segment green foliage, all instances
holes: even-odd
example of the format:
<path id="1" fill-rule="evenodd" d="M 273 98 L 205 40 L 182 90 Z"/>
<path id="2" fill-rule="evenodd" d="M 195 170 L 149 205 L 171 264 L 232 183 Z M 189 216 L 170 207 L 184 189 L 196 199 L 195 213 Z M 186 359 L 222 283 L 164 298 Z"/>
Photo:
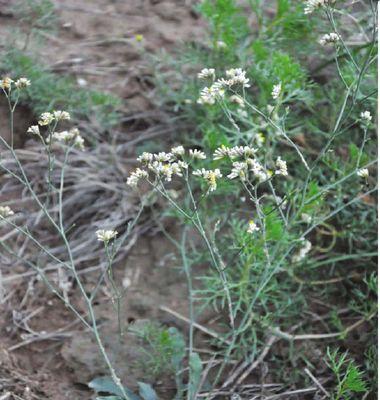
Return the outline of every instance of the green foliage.
<path id="1" fill-rule="evenodd" d="M 199 5 L 198 9 L 201 13 L 209 22 L 213 40 L 213 45 L 215 50 L 218 51 L 218 41 L 223 41 L 228 49 L 237 45 L 239 40 L 249 32 L 246 18 L 243 15 L 240 8 L 236 4 L 234 0 L 205 0 Z"/>
<path id="2" fill-rule="evenodd" d="M 130 330 L 132 332 L 142 339 L 143 343 L 141 350 L 143 357 L 144 370 L 148 371 L 155 377 L 165 373 L 173 373 L 178 370 L 185 355 L 185 345 L 183 337 L 176 328 L 165 328 L 155 323 L 148 323 L 141 327 L 131 327 Z"/>
<path id="3" fill-rule="evenodd" d="M 367 385 L 363 378 L 363 373 L 352 359 L 349 358 L 347 353 L 339 353 L 338 349 L 332 351 L 328 347 L 327 352 L 327 364 L 331 369 L 336 377 L 337 383 L 336 389 L 334 395 L 334 400 L 345 399 L 351 399 L 354 393 L 359 393 L 367 391 Z"/>
<path id="4" fill-rule="evenodd" d="M 20 22 L 29 26 L 29 35 L 33 33 L 39 33 L 45 31 L 54 31 L 58 22 L 53 2 L 49 0 L 17 0 L 11 7 L 11 11 Z"/>
<path id="5" fill-rule="evenodd" d="M 190 393 L 189 395 L 191 399 L 196 398 L 196 394 L 199 388 L 200 381 L 201 379 L 202 369 L 202 365 L 201 360 L 198 354 L 196 353 L 191 353 L 189 358 L 190 376 L 189 388 L 188 389 Z"/>
<path id="6" fill-rule="evenodd" d="M 94 379 L 88 383 L 89 388 L 93 389 L 97 393 L 103 393 L 112 395 L 110 396 L 98 396 L 95 400 L 121 400 L 125 398 L 123 394 L 121 389 L 114 381 L 111 377 L 107 376 L 102 376 Z M 152 386 L 143 382 L 138 382 L 139 390 L 139 396 L 129 389 L 125 387 L 124 388 L 129 400 L 157 400 L 157 395 Z"/>
<path id="7" fill-rule="evenodd" d="M 117 110 L 120 105 L 120 99 L 111 94 L 109 94 L 95 90 L 78 88 L 75 82 L 72 78 L 59 75 L 48 71 L 45 66 L 39 63 L 35 58 L 15 49 L 11 49 L 3 57 L 0 64 L 0 69 L 13 77 L 26 76 L 33 84 L 27 88 L 20 100 L 31 107 L 35 115 L 56 109 L 64 109 L 68 111 L 77 119 L 86 119 L 90 118 L 96 121 L 103 127 L 109 127 L 115 125 L 119 119 L 118 111 Z"/>

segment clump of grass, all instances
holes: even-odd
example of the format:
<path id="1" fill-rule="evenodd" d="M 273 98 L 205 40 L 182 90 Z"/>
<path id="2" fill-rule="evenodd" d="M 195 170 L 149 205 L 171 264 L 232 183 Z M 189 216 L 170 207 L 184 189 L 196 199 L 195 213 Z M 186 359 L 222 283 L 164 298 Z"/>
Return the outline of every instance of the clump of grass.
<path id="1" fill-rule="evenodd" d="M 142 357 L 139 362 L 145 371 L 152 375 L 154 379 L 161 375 L 171 375 L 176 373 L 176 369 L 181 365 L 182 360 L 185 356 L 185 342 L 183 337 L 176 328 L 166 328 L 154 322 L 149 322 L 140 327 L 132 326 L 128 329 L 141 339 L 143 343 L 142 348 L 141 346 Z"/>
<path id="2" fill-rule="evenodd" d="M 357 393 L 364 393 L 367 389 L 367 385 L 363 378 L 364 373 L 358 367 L 354 361 L 350 359 L 347 353 L 339 353 L 338 349 L 332 351 L 329 347 L 327 350 L 327 364 L 334 374 L 337 381 L 335 392 L 332 397 L 334 400 L 345 399 L 351 399 Z"/>
<path id="3" fill-rule="evenodd" d="M 87 121 L 91 118 L 91 122 L 98 124 L 103 129 L 112 127 L 120 121 L 120 115 L 118 110 L 121 104 L 121 100 L 112 94 L 91 89 L 79 88 L 74 79 L 68 76 L 64 76 L 48 71 L 46 66 L 42 64 L 34 57 L 29 55 L 25 52 L 13 48 L 4 53 L 0 65 L 0 70 L 12 76 L 28 76 L 34 83 L 22 95 L 20 101 L 30 106 L 34 114 L 38 115 L 47 110 L 51 110 L 65 108 L 78 120 Z"/>

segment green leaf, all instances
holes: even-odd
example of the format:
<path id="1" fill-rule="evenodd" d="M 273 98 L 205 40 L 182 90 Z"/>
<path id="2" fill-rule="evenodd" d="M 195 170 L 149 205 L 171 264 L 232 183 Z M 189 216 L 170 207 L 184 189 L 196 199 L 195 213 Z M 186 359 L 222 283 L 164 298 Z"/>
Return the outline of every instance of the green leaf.
<path id="1" fill-rule="evenodd" d="M 157 395 L 154 389 L 150 385 L 143 382 L 138 382 L 139 388 L 140 389 L 139 392 L 140 396 L 145 400 L 157 400 Z"/>
<path id="2" fill-rule="evenodd" d="M 200 382 L 202 370 L 202 365 L 201 360 L 198 354 L 199 353 L 192 353 L 189 358 L 190 376 L 189 387 L 188 389 L 190 393 L 190 398 L 195 398 L 195 395 L 198 389 L 199 384 Z"/>
<path id="3" fill-rule="evenodd" d="M 346 377 L 343 384 L 343 388 L 345 391 L 348 390 L 354 392 L 362 392 L 366 391 L 366 384 L 364 380 L 362 378 L 363 372 L 359 370 L 357 366 L 352 363 L 350 363 Z"/>
<path id="4" fill-rule="evenodd" d="M 283 238 L 284 238 L 284 232 L 282 222 L 279 216 L 277 211 L 276 211 L 269 214 L 265 217 L 266 233 L 266 240 L 279 240 Z M 265 208 L 266 213 L 267 212 L 271 212 L 269 208 Z"/>
<path id="5" fill-rule="evenodd" d="M 179 370 L 181 366 L 181 363 L 186 354 L 186 345 L 183 336 L 176 328 L 172 327 L 168 329 L 168 331 L 172 340 L 173 355 L 172 356 L 171 362 L 174 370 Z"/>
<path id="6" fill-rule="evenodd" d="M 107 393 L 118 396 L 116 398 L 120 396 L 121 400 L 124 397 L 122 392 L 112 379 L 112 378 L 108 376 L 100 377 L 94 379 L 90 382 L 88 384 L 89 387 L 98 393 Z M 138 396 L 133 393 L 132 391 L 127 388 L 124 388 L 126 393 L 130 400 L 140 400 Z M 110 400 L 116 400 L 111 398 L 113 397 L 112 395 Z"/>

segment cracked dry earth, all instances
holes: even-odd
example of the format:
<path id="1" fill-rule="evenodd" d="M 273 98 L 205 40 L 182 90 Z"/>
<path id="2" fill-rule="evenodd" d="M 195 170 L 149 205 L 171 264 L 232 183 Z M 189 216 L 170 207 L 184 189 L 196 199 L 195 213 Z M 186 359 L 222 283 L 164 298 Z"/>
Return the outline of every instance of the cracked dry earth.
<path id="1" fill-rule="evenodd" d="M 169 51 L 186 39 L 200 40 L 205 29 L 204 24 L 194 12 L 190 1 L 104 0 L 54 0 L 58 17 L 57 34 L 45 36 L 46 43 L 41 50 L 41 57 L 55 72 L 69 74 L 76 78 L 79 85 L 111 91 L 123 99 L 123 112 L 127 115 L 144 111 L 153 107 L 149 97 L 149 89 L 143 76 L 150 73 L 143 59 L 144 55 L 154 53 L 163 49 Z M 16 275 L 24 273 L 28 270 L 17 262 L 4 268 L 0 310 L 0 399 L 27 399 L 81 400 L 95 398 L 87 386 L 88 381 L 107 372 L 95 345 L 67 308 L 48 291 L 41 281 L 35 276 L 23 278 Z M 159 309 L 162 304 L 183 315 L 187 315 L 184 280 L 177 268 L 179 262 L 171 245 L 160 235 L 145 236 L 139 239 L 127 258 L 116 266 L 115 273 L 118 280 L 128 282 L 122 306 L 123 312 L 123 323 L 126 329 L 130 324 L 142 324 L 154 320 L 186 331 L 187 325 Z M 107 348 L 116 367 L 125 378 L 125 384 L 132 385 L 138 380 L 148 380 L 139 362 L 138 339 L 127 331 L 121 339 L 118 334 L 117 316 L 105 287 L 95 308 Z M 0 35 L 6 38 L 9 29 L 18 23 L 7 7 L 12 3 L 7 0 L 0 0 Z M 174 391 L 173 381 L 163 375 L 155 388 L 163 398 L 171 398 Z M 16 132 L 24 132 L 34 119 L 27 110 L 21 111 L 16 124 Z M 85 308 L 74 286 L 69 293 L 70 300 L 84 313 Z M 87 274 L 84 285 L 90 290 L 97 278 L 96 274 Z M 0 103 L 0 119 L 5 120 L 7 115 Z M 136 35 L 142 35 L 142 41 L 136 40 Z"/>

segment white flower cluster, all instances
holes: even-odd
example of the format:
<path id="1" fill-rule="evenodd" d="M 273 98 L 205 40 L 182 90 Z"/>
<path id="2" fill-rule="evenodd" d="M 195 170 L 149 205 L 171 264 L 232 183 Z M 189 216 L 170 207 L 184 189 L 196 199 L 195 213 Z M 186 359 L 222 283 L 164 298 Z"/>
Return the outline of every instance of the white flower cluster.
<path id="1" fill-rule="evenodd" d="M 216 42 L 216 47 L 219 49 L 223 49 L 227 48 L 227 44 L 223 41 L 220 40 Z"/>
<path id="2" fill-rule="evenodd" d="M 320 39 L 319 42 L 322 46 L 324 46 L 337 43 L 339 40 L 339 35 L 333 32 L 331 33 L 324 34 Z"/>
<path id="3" fill-rule="evenodd" d="M 137 168 L 136 170 L 131 173 L 127 180 L 127 185 L 131 186 L 132 187 L 137 187 L 137 186 L 139 182 L 142 178 L 148 178 L 149 175 L 147 171 L 140 169 L 142 168 Z"/>
<path id="4" fill-rule="evenodd" d="M 0 217 L 2 218 L 6 218 L 10 216 L 14 215 L 14 213 L 12 209 L 8 206 L 0 206 Z"/>
<path id="5" fill-rule="evenodd" d="M 105 230 L 101 229 L 103 230 L 98 230 L 95 232 L 97 237 L 98 241 L 103 241 L 101 242 L 107 243 L 111 240 L 117 237 L 118 232 L 114 230 Z"/>
<path id="6" fill-rule="evenodd" d="M 158 178 L 168 182 L 172 181 L 173 176 L 183 177 L 183 172 L 188 170 L 190 162 L 196 159 L 201 160 L 206 159 L 206 153 L 197 149 L 191 149 L 186 152 L 183 146 L 177 146 L 172 148 L 170 153 L 160 152 L 155 154 L 146 152 L 142 153 L 137 159 L 145 168 L 138 168 L 130 174 L 126 182 L 128 186 L 137 187 L 141 179 L 149 179 L 150 172 Z M 220 160 L 226 157 L 232 164 L 230 172 L 226 177 L 231 180 L 237 178 L 243 181 L 247 181 L 250 177 L 256 179 L 261 183 L 271 178 L 274 174 L 277 175 L 287 176 L 288 174 L 286 161 L 278 157 L 274 165 L 274 173 L 266 168 L 255 158 L 257 149 L 251 146 L 240 146 L 228 147 L 223 145 L 216 149 L 213 155 L 213 160 Z M 217 180 L 223 177 L 220 169 L 209 170 L 202 168 L 193 171 L 193 175 L 203 178 L 208 183 L 208 192 L 216 191 L 217 186 Z"/>
<path id="7" fill-rule="evenodd" d="M 34 135 L 36 135 L 40 136 L 40 132 L 39 127 L 38 125 L 33 125 L 28 128 L 27 133 Z"/>
<path id="8" fill-rule="evenodd" d="M 174 175 L 181 177 L 183 176 L 183 171 L 188 168 L 188 164 L 181 159 L 185 154 L 185 150 L 183 146 L 177 146 L 172 148 L 170 153 L 160 152 L 156 154 L 144 152 L 137 158 L 137 161 L 144 165 L 146 168 L 158 177 L 163 179 L 169 183 Z M 126 182 L 128 186 L 136 187 L 141 179 L 149 177 L 149 171 L 140 168 L 138 168 L 131 173 Z M 201 159 L 207 157 L 204 153 L 198 150 L 190 150 L 189 154 L 192 159 L 196 158 Z"/>
<path id="9" fill-rule="evenodd" d="M 200 104 L 215 104 L 216 101 L 224 97 L 226 88 L 229 88 L 236 85 L 240 85 L 245 88 L 249 87 L 249 78 L 246 77 L 246 71 L 240 68 L 233 68 L 226 71 L 226 78 L 221 78 L 217 80 L 209 87 L 205 87 L 201 90 L 199 98 L 197 102 Z M 203 69 L 197 76 L 202 79 L 210 77 L 215 81 L 215 70 L 211 68 L 209 69 Z"/>
<path id="10" fill-rule="evenodd" d="M 274 100 L 278 99 L 281 93 L 282 87 L 281 81 L 279 84 L 273 86 L 272 93 L 271 92 L 272 97 Z"/>
<path id="11" fill-rule="evenodd" d="M 276 161 L 276 166 L 277 168 L 275 172 L 276 175 L 280 175 L 287 176 L 288 174 L 287 168 L 287 164 L 286 161 L 282 160 L 281 157 L 278 157 Z"/>
<path id="12" fill-rule="evenodd" d="M 215 77 L 215 69 L 213 68 L 203 68 L 199 74 L 198 72 L 198 78 L 201 79 L 205 79 L 210 78 L 210 77 L 214 79 Z"/>
<path id="13" fill-rule="evenodd" d="M 229 87 L 236 85 L 241 85 L 245 88 L 246 88 L 250 87 L 249 80 L 250 79 L 246 77 L 246 71 L 240 68 L 233 68 L 226 71 L 226 76 L 229 78 L 226 80 L 222 79 L 218 80 L 225 85 Z"/>
<path id="14" fill-rule="evenodd" d="M 248 222 L 248 226 L 247 233 L 252 234 L 256 233 L 255 232 L 260 230 L 260 229 L 257 225 L 253 220 L 251 220 Z"/>
<path id="15" fill-rule="evenodd" d="M 228 157 L 232 159 L 243 156 L 247 158 L 249 157 L 253 157 L 257 151 L 258 150 L 250 146 L 235 146 L 231 148 L 223 145 L 222 146 L 218 148 L 214 151 L 213 158 L 215 160 L 219 160 L 225 157 Z"/>
<path id="16" fill-rule="evenodd" d="M 77 128 L 72 128 L 72 129 L 59 132 L 53 132 L 46 138 L 45 143 L 49 143 L 54 141 L 68 143 L 72 144 L 73 146 L 82 150 L 84 149 L 84 140 Z M 48 126 L 54 121 L 58 122 L 65 120 L 70 120 L 70 115 L 67 111 L 58 110 L 51 112 L 46 112 L 41 114 L 37 125 L 33 125 L 28 128 L 27 133 L 33 135 L 39 136 L 42 139 L 39 126 Z"/>
<path id="17" fill-rule="evenodd" d="M 58 111 L 53 111 L 53 113 L 47 112 L 42 113 L 38 122 L 39 126 L 45 126 L 50 125 L 55 119 L 55 121 L 70 120 L 70 114 L 66 111 L 56 110 Z"/>
<path id="18" fill-rule="evenodd" d="M 362 168 L 357 171 L 357 175 L 362 178 L 368 178 L 369 174 L 369 170 L 366 168 Z"/>
<path id="19" fill-rule="evenodd" d="M 206 170 L 204 168 L 197 170 L 193 171 L 193 175 L 202 177 L 202 178 L 206 180 L 210 192 L 215 191 L 217 187 L 217 179 L 221 179 L 223 175 L 221 173 L 219 169 L 211 170 Z"/>
<path id="20" fill-rule="evenodd" d="M 312 222 L 312 216 L 306 213 L 302 213 L 301 216 L 302 223 L 303 222 L 308 224 Z"/>
<path id="21" fill-rule="evenodd" d="M 71 116 L 70 115 L 67 111 L 57 110 L 52 112 L 55 120 L 58 121 L 66 120 L 70 120 Z"/>
<path id="22" fill-rule="evenodd" d="M 203 152 L 197 149 L 190 149 L 189 152 L 190 157 L 194 159 L 206 159 L 206 154 Z"/>
<path id="23" fill-rule="evenodd" d="M 15 83 L 15 85 L 18 89 L 22 89 L 27 87 L 31 85 L 31 81 L 24 77 L 20 77 Z"/>
<path id="24" fill-rule="evenodd" d="M 368 123 L 371 122 L 372 118 L 371 113 L 368 111 L 364 111 L 362 112 L 361 112 L 360 116 L 362 120 Z"/>
<path id="25" fill-rule="evenodd" d="M 226 177 L 229 179 L 239 178 L 243 181 L 248 180 L 250 173 L 261 182 L 268 180 L 272 176 L 272 172 L 265 169 L 255 157 L 257 150 L 256 148 L 249 146 L 237 146 L 230 148 L 223 145 L 216 149 L 213 155 L 213 160 L 219 160 L 225 158 L 233 160 L 231 173 Z M 286 161 L 285 161 L 278 157 L 275 164 L 275 174 L 280 175 L 287 176 L 288 174 Z M 244 159 L 241 161 L 233 161 L 235 159 L 240 157 Z"/>
<path id="26" fill-rule="evenodd" d="M 63 142 L 67 144 L 71 142 L 73 146 L 82 150 L 84 149 L 84 140 L 80 134 L 78 129 L 77 128 L 73 128 L 68 131 L 55 132 L 51 135 L 51 139 L 52 141 Z M 49 136 L 46 140 L 48 144 L 50 140 Z"/>
<path id="27" fill-rule="evenodd" d="M 236 103 L 239 107 L 243 108 L 245 107 L 245 103 L 243 98 L 241 96 L 237 95 L 231 95 L 229 99 L 232 103 Z"/>
<path id="28" fill-rule="evenodd" d="M 335 3 L 335 0 L 307 0 L 305 5 L 304 12 L 306 14 L 310 14 L 312 13 L 319 8 L 327 6 L 327 5 Z"/>
<path id="29" fill-rule="evenodd" d="M 206 104 L 213 105 L 218 99 L 223 98 L 225 94 L 225 90 L 224 90 L 222 85 L 221 85 L 217 82 L 216 82 L 209 87 L 205 87 L 201 90 L 199 99 L 197 101 L 198 104 Z"/>
<path id="30" fill-rule="evenodd" d="M 13 83 L 14 83 L 17 89 L 23 89 L 31 85 L 31 81 L 24 77 L 22 77 L 15 81 L 13 80 L 9 77 L 5 77 L 1 80 L 0 81 L 0 88 L 4 90 L 8 90 L 8 92 L 11 88 Z"/>
<path id="31" fill-rule="evenodd" d="M 299 262 L 305 258 L 306 256 L 310 251 L 312 247 L 311 241 L 305 240 L 304 239 L 302 247 L 298 250 L 298 251 L 292 258 L 292 260 L 294 263 Z"/>

